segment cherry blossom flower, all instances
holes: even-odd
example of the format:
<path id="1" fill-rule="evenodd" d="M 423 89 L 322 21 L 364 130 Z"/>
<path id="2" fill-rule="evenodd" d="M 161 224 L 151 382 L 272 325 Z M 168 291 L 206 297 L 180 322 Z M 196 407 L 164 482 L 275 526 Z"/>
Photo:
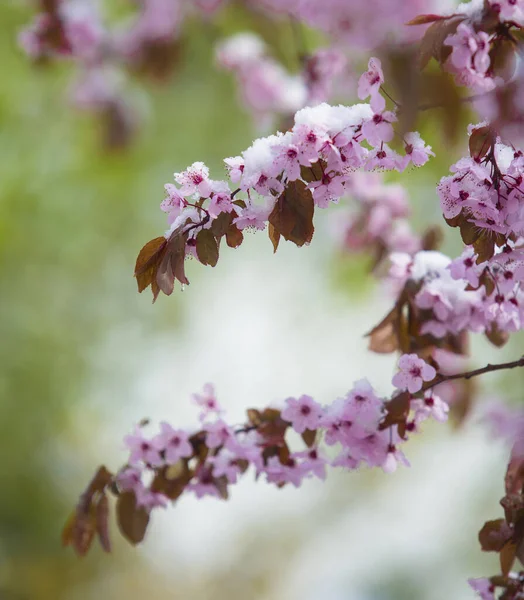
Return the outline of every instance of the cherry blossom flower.
<path id="1" fill-rule="evenodd" d="M 392 382 L 394 386 L 400 389 L 406 389 L 411 393 L 417 393 L 422 387 L 424 382 L 428 382 L 434 379 L 436 375 L 436 370 L 415 354 L 403 354 L 399 360 L 399 366 L 400 370 L 393 378 Z"/>
<path id="2" fill-rule="evenodd" d="M 182 458 L 190 457 L 193 453 L 193 448 L 190 442 L 188 433 L 180 429 L 174 429 L 169 423 L 163 422 L 160 425 L 160 433 L 154 438 L 155 446 L 163 451 L 166 463 L 173 464 Z"/>
<path id="3" fill-rule="evenodd" d="M 478 578 L 476 579 L 469 579 L 468 583 L 475 592 L 479 595 L 482 600 L 495 600 L 494 591 L 495 593 L 495 587 L 488 578 Z"/>
<path id="4" fill-rule="evenodd" d="M 290 422 L 297 433 L 302 433 L 307 429 L 312 430 L 316 430 L 319 425 L 320 419 L 323 413 L 320 405 L 314 401 L 312 397 L 307 395 L 302 395 L 297 399 L 289 397 L 286 401 L 286 407 L 282 412 L 282 418 Z"/>
<path id="5" fill-rule="evenodd" d="M 145 437 L 141 428 L 137 426 L 133 434 L 127 435 L 124 439 L 124 444 L 131 452 L 129 460 L 129 464 L 134 465 L 138 463 L 143 463 L 158 466 L 163 462 L 160 455 L 160 447 L 155 439 L 150 440 Z"/>
<path id="6" fill-rule="evenodd" d="M 200 420 L 205 421 L 210 416 L 219 416 L 224 412 L 216 398 L 214 387 L 212 384 L 208 383 L 204 385 L 203 394 L 193 394 L 192 398 L 195 403 L 201 407 L 202 411 L 200 415 Z"/>

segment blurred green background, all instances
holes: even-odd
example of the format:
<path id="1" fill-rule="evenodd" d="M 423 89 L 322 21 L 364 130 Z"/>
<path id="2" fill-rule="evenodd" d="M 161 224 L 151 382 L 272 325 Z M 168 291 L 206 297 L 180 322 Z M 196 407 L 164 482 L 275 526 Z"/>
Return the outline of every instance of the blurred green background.
<path id="1" fill-rule="evenodd" d="M 262 273 L 272 259 L 269 241 L 248 243 L 245 258 L 230 257 L 212 273 L 197 265 L 190 265 L 191 289 L 151 305 L 149 295 L 138 296 L 132 273 L 135 257 L 144 242 L 164 231 L 164 216 L 157 208 L 170 175 L 196 160 L 203 160 L 218 174 L 223 157 L 237 155 L 256 135 L 249 118 L 238 105 L 233 80 L 213 68 L 213 42 L 220 36 L 253 23 L 277 44 L 277 52 L 291 66 L 295 60 L 287 23 L 273 27 L 232 8 L 214 26 L 193 22 L 184 32 L 180 64 L 172 79 L 161 87 L 136 85 L 136 93 L 144 108 L 144 122 L 132 146 L 123 152 L 104 152 L 100 145 L 100 125 L 92 118 L 77 113 L 68 105 L 66 92 L 71 73 L 68 64 L 34 67 L 16 46 L 16 33 L 32 17 L 29 9 L 17 2 L 0 2 L 0 66 L 0 253 L 2 284 L 0 327 L 0 600 L 49 600 L 100 598 L 210 598 L 292 598 L 283 582 L 292 569 L 292 562 L 315 536 L 308 511 L 296 522 L 286 512 L 268 529 L 255 519 L 243 533 L 233 561 L 226 567 L 172 575 L 176 567 L 164 556 L 162 569 L 145 553 L 116 544 L 116 552 L 108 558 L 98 548 L 81 561 L 60 546 L 60 529 L 93 468 L 121 450 L 119 440 L 148 409 L 142 403 L 126 413 L 133 391 L 132 372 L 155 367 L 131 357 L 131 346 L 145 343 L 152 354 L 155 340 L 185 335 L 196 320 L 189 307 L 204 293 L 218 294 L 219 286 L 231 284 L 227 269 L 254 269 L 263 253 Z M 481 563 L 475 533 L 483 518 L 494 518 L 499 490 L 479 480 L 474 485 L 476 511 L 467 517 L 457 514 L 459 537 L 448 560 L 413 575 L 409 563 L 394 576 L 371 579 L 366 594 L 353 594 L 350 583 L 340 584 L 347 594 L 320 587 L 315 596 L 333 600 L 345 598 L 443 598 L 438 589 L 425 589 L 436 569 L 451 569 L 454 582 L 464 582 L 458 564 L 474 576 Z M 298 277 L 307 260 L 328 273 L 320 300 L 329 296 L 332 309 L 364 311 L 373 287 L 365 278 L 365 261 L 340 258 L 330 267 L 336 252 L 321 214 L 318 237 L 303 256 L 286 247 L 279 259 L 292 265 L 273 282 L 273 293 L 282 294 L 283 279 L 297 274 L 297 301 L 310 291 L 309 271 Z M 433 186 L 461 151 L 433 134 L 436 125 L 429 116 L 424 132 L 439 156 L 421 171 L 406 174 L 418 228 L 440 217 Z M 336 515 L 345 515 L 371 494 L 383 495 L 381 475 L 367 474 L 356 484 L 334 476 L 325 490 L 303 492 L 316 499 L 315 527 L 331 529 Z M 456 445 L 451 433 L 430 432 L 427 438 Z M 502 470 L 504 452 L 495 452 L 492 467 Z M 396 545 L 386 529 L 376 544 Z M 418 479 L 402 474 L 403 487 L 414 486 Z M 196 389 L 209 378 L 204 367 L 200 381 L 190 383 Z M 178 375 L 184 366 L 174 356 L 172 367 Z M 299 312 L 296 328 L 302 327 L 309 317 Z M 458 591 L 454 598 L 470 597 L 465 585 Z M 172 390 L 177 401 L 185 403 L 187 395 Z M 474 431 L 471 444 L 482 444 L 482 436 Z M 365 326 L 380 316 L 367 312 Z M 146 541 L 150 551 L 156 542 L 152 534 Z M 231 308 L 217 304 L 218 315 Z M 332 335 L 319 324 L 319 334 Z M 345 566 L 337 549 L 341 573 Z M 190 355 L 200 357 L 197 346 Z"/>

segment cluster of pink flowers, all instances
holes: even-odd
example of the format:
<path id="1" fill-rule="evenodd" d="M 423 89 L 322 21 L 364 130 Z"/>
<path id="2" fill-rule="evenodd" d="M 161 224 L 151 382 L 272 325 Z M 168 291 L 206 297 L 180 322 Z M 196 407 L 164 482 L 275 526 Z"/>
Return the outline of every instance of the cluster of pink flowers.
<path id="1" fill-rule="evenodd" d="M 499 17 L 502 21 L 514 23 L 520 26 L 524 26 L 524 5 L 521 0 L 488 0 L 488 4 L 498 13 Z"/>
<path id="2" fill-rule="evenodd" d="M 34 61 L 54 59 L 68 60 L 75 65 L 76 71 L 69 96 L 76 107 L 110 117 L 116 126 L 131 128 L 138 117 L 139 111 L 133 104 L 133 90 L 126 71 L 142 71 L 156 77 L 164 77 L 176 58 L 176 45 L 182 23 L 188 15 L 195 13 L 206 16 L 213 13 L 223 2 L 216 0 L 193 2 L 186 0 L 141 0 L 133 17 L 111 24 L 97 3 L 86 0 L 53 0 L 45 3 L 46 11 L 37 14 L 32 23 L 19 33 L 19 44 Z"/>
<path id="3" fill-rule="evenodd" d="M 217 47 L 216 56 L 219 65 L 235 74 L 241 93 L 243 103 L 254 115 L 257 121 L 263 125 L 276 115 L 287 117 L 306 105 L 313 105 L 329 100 L 340 83 L 347 81 L 347 60 L 343 53 L 335 49 L 319 49 L 303 59 L 303 67 L 300 73 L 291 75 L 273 58 L 269 55 L 267 47 L 261 38 L 254 33 L 239 33 L 221 42 Z"/>
<path id="4" fill-rule="evenodd" d="M 405 0 L 393 3 L 389 0 L 369 0 L 365 2 L 358 0 L 326 0 L 322 2 L 314 0 L 250 0 L 255 4 L 274 14 L 289 15 L 327 34 L 330 38 L 349 46 L 369 50 L 393 41 L 409 41 L 415 33 L 404 25 L 419 14 L 431 11 L 438 6 L 434 0 Z M 378 18 L 378 15 L 387 15 L 387 18 Z"/>
<path id="5" fill-rule="evenodd" d="M 492 36 L 483 31 L 475 31 L 473 27 L 464 21 L 458 25 L 456 33 L 448 36 L 445 40 L 445 44 L 452 47 L 452 52 L 446 64 L 448 70 L 455 74 L 458 82 L 462 85 L 466 86 L 477 92 L 487 92 L 494 88 L 496 83 L 490 70 L 491 59 L 489 53 Z"/>
<path id="6" fill-rule="evenodd" d="M 424 164 L 433 153 L 418 134 L 406 134 L 403 156 L 388 146 L 394 135 L 392 122 L 396 121 L 395 113 L 385 110 L 385 103 L 380 101 L 379 88 L 383 78 L 378 59 L 370 59 L 370 70 L 362 76 L 359 86 L 359 96 L 364 97 L 371 95 L 372 104 L 358 104 L 350 107 L 322 104 L 297 111 L 293 128 L 284 134 L 280 133 L 256 140 L 242 155 L 225 160 L 231 182 L 248 195 L 243 205 L 233 204 L 233 196 L 228 182 L 211 180 L 206 166 L 202 163 L 196 163 L 183 172 L 175 174 L 175 181 L 182 187 L 166 184 L 167 196 L 160 207 L 167 213 L 171 227 L 166 237 L 184 225 L 194 237 L 202 227 L 211 227 L 211 221 L 202 218 L 201 213 L 187 198 L 209 200 L 208 215 L 215 218 L 222 212 L 236 211 L 234 222 L 240 231 L 246 228 L 264 229 L 277 199 L 288 183 L 306 177 L 305 182 L 312 192 L 315 205 L 324 209 L 352 189 L 354 169 L 374 170 L 378 168 L 404 170 L 410 162 L 418 166 Z M 307 177 L 313 167 L 319 171 L 319 177 Z"/>
<path id="7" fill-rule="evenodd" d="M 261 38 L 252 33 L 242 33 L 229 38 L 218 45 L 216 52 L 218 64 L 224 68 L 234 73 L 237 78 L 241 93 L 243 104 L 252 111 L 257 121 L 264 123 L 275 114 L 284 115 L 294 114 L 298 110 L 306 105 L 308 94 L 305 80 L 299 75 L 291 75 L 274 59 L 268 55 L 267 47 Z"/>
<path id="8" fill-rule="evenodd" d="M 279 428 L 269 433 L 254 425 L 234 426 L 223 420 L 224 413 L 215 396 L 213 387 L 209 384 L 205 386 L 203 394 L 195 394 L 194 399 L 201 409 L 201 427 L 194 431 L 174 428 L 166 422 L 161 423 L 159 433 L 151 437 L 139 426 L 124 440 L 129 453 L 127 465 L 117 474 L 117 483 L 122 490 L 131 490 L 136 494 L 137 503 L 148 510 L 168 504 L 169 499 L 162 493 L 150 488 L 156 470 L 183 464 L 192 471 L 183 488 L 199 497 L 209 495 L 224 498 L 223 485 L 234 484 L 247 469 L 252 468 L 257 478 L 264 476 L 268 482 L 279 486 L 290 484 L 298 487 L 304 479 L 314 477 L 325 479 L 327 466 L 356 470 L 359 466 L 380 467 L 386 472 L 393 472 L 399 464 L 410 465 L 399 446 L 408 439 L 400 437 L 395 427 L 380 428 L 385 412 L 384 400 L 379 397 L 366 379 L 362 379 L 343 397 L 326 406 L 321 405 L 308 395 L 287 399 L 281 412 L 277 409 Z M 429 418 L 442 422 L 447 419 L 448 406 L 431 391 L 421 392 L 424 383 L 434 379 L 437 371 L 415 355 L 403 355 L 399 362 L 400 370 L 392 380 L 397 388 L 419 396 L 411 398 L 408 432 L 417 432 L 421 423 Z M 310 437 L 305 450 L 290 450 L 284 433 L 291 429 L 301 435 Z M 204 459 L 195 452 L 195 440 L 204 445 L 207 453 Z"/>
<path id="9" fill-rule="evenodd" d="M 437 189 L 445 219 L 452 219 L 462 214 L 466 220 L 478 227 L 494 234 L 501 234 L 506 237 L 523 235 L 524 231 L 524 192 L 522 186 L 524 167 L 524 156 L 521 150 L 504 144 L 498 139 L 491 152 L 482 159 L 475 157 L 461 159 L 450 168 L 454 174 L 442 179 Z M 470 126 L 470 132 L 476 130 Z"/>
<path id="10" fill-rule="evenodd" d="M 370 252 L 379 260 L 393 252 L 404 252 L 411 255 L 420 250 L 421 242 L 420 237 L 413 232 L 407 218 L 410 213 L 409 203 L 406 189 L 401 184 L 385 184 L 381 174 L 356 172 L 347 186 L 347 193 L 351 197 L 353 208 L 349 217 L 345 220 L 342 240 L 343 248 L 351 252 L 360 251 Z M 341 222 L 340 215 L 336 219 Z"/>
<path id="11" fill-rule="evenodd" d="M 511 333 L 524 328 L 524 295 L 521 287 L 524 280 L 524 249 L 516 248 L 513 242 L 509 241 L 490 260 L 477 263 L 478 256 L 471 246 L 466 246 L 461 256 L 453 260 L 437 251 L 422 251 L 412 256 L 405 253 L 392 253 L 390 279 L 399 291 L 409 281 L 416 285 L 415 304 L 425 314 L 420 334 L 429 334 L 438 340 L 449 334 L 455 335 L 463 331 L 479 333 L 494 330 Z"/>

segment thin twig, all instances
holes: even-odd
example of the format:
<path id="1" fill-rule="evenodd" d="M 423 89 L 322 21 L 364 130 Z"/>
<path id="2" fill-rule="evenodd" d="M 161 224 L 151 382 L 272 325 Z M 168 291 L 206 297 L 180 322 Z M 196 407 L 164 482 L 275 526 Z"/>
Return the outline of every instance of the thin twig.
<path id="1" fill-rule="evenodd" d="M 466 372 L 450 375 L 445 375 L 439 374 L 433 381 L 429 382 L 422 387 L 422 391 L 425 391 L 445 382 L 453 380 L 462 379 L 468 380 L 474 377 L 482 375 L 486 373 L 498 371 L 500 370 L 511 369 L 519 367 L 524 367 L 524 355 L 520 359 L 513 361 L 494 365 L 490 364 L 478 369 Z"/>

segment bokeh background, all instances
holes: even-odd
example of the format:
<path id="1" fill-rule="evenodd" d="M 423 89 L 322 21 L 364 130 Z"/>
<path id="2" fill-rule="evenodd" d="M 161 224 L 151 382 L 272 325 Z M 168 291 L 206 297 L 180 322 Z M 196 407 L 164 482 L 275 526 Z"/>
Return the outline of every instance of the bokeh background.
<path id="1" fill-rule="evenodd" d="M 104 555 L 98 546 L 82 561 L 60 545 L 60 529 L 94 468 L 102 462 L 114 469 L 125 459 L 121 438 L 144 416 L 189 426 L 197 416 L 188 396 L 211 380 L 232 418 L 240 420 L 245 409 L 307 392 L 324 403 L 345 392 L 355 380 L 367 375 L 382 395 L 389 394 L 394 358 L 368 354 L 363 335 L 386 311 L 389 298 L 366 272 L 366 258 L 343 256 L 335 241 L 336 210 L 318 213 L 316 237 L 309 248 L 284 244 L 275 256 L 265 234 L 248 235 L 240 251 L 225 250 L 215 270 L 190 262 L 188 270 L 191 286 L 151 305 L 149 295 L 138 295 L 132 273 L 136 254 L 144 242 L 164 231 L 164 216 L 158 209 L 165 182 L 195 160 L 204 160 L 218 176 L 222 158 L 238 154 L 258 132 L 239 104 L 232 78 L 213 69 L 213 45 L 218 35 L 240 30 L 247 24 L 246 15 L 232 7 L 212 29 L 198 22 L 187 24 L 178 69 L 164 86 L 136 87 L 142 97 L 144 124 L 131 147 L 122 152 L 106 152 L 100 145 L 100 123 L 74 112 L 67 103 L 68 66 L 34 67 L 17 48 L 16 33 L 30 18 L 29 6 L 13 0 L 2 0 L 0 7 L 0 262 L 2 287 L 0 309 L 0 600 L 178 599 L 212 600 L 383 600 L 473 598 L 465 579 L 495 572 L 494 558 L 481 555 L 475 535 L 485 519 L 497 518 L 507 449 L 491 440 L 474 415 L 458 430 L 446 425 L 426 425 L 423 435 L 407 446 L 412 467 L 390 476 L 377 472 L 329 475 L 327 483 L 309 482 L 300 489 L 277 490 L 245 478 L 228 502 L 182 498 L 175 508 L 157 514 L 145 542 L 135 550 L 116 540 L 113 555 Z M 440 137 L 437 117 L 428 114 L 423 133 L 439 155 L 420 171 L 407 171 L 402 180 L 410 190 L 417 229 L 441 219 L 434 185 L 464 149 Z M 483 395 L 506 393 L 510 401 L 518 399 L 520 375 L 486 377 Z M 276 52 L 292 66 L 289 29 L 267 26 L 263 33 L 276 43 Z M 475 340 L 476 361 L 516 355 L 518 342 L 499 352 Z M 460 246 L 454 230 L 446 241 L 452 252 Z"/>

